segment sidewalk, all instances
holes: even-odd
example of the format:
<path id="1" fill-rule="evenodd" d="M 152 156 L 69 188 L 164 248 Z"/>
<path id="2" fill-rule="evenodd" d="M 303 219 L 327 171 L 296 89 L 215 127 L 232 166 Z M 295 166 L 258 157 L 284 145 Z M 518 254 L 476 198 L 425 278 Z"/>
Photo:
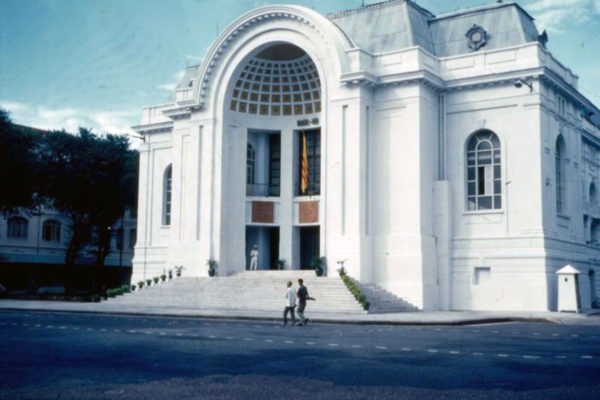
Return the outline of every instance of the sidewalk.
<path id="1" fill-rule="evenodd" d="M 310 313 L 310 304 L 306 313 L 312 322 L 348 324 L 414 325 L 463 325 L 520 321 L 539 322 L 549 322 L 562 324 L 583 325 L 600 325 L 600 310 L 593 310 L 593 313 L 526 312 L 445 311 L 425 311 L 379 314 L 360 314 Z M 154 305 L 134 306 L 124 306 L 120 304 L 111 304 L 110 300 L 97 303 L 82 303 L 55 301 L 16 300 L 2 299 L 0 303 L 0 310 L 25 311 L 90 313 L 97 314 L 112 314 L 146 316 L 175 317 L 277 321 L 281 320 L 281 315 L 259 310 L 251 311 L 244 310 L 192 309 L 164 307 Z"/>

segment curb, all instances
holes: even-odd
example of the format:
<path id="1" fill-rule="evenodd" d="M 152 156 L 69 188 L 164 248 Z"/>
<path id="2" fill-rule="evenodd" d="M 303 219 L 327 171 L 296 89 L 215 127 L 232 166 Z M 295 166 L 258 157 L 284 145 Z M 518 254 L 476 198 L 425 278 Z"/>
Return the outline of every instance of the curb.
<path id="1" fill-rule="evenodd" d="M 309 318 L 312 323 L 328 324 L 351 325 L 373 325 L 380 326 L 384 325 L 393 326 L 461 326 L 518 322 L 550 323 L 561 324 L 563 322 L 547 318 L 507 317 L 491 317 L 446 321 L 405 321 L 377 320 L 373 321 L 365 320 L 339 319 L 330 319 L 321 317 Z M 63 310 L 36 308 L 29 308 L 7 307 L 5 308 L 0 308 L 0 311 L 16 311 L 56 313 L 76 314 L 99 315 L 113 315 L 143 317 L 197 319 L 251 321 L 281 322 L 281 317 L 277 317 L 232 315 L 207 314 L 203 315 L 193 314 L 180 314 L 135 312 L 103 311 L 67 310 Z"/>

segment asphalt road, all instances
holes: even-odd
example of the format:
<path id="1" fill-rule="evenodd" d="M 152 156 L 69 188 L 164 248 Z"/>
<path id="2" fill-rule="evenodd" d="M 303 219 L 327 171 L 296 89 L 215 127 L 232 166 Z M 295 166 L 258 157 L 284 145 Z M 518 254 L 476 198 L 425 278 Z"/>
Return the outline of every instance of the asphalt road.
<path id="1" fill-rule="evenodd" d="M 569 326 L 546 323 L 518 323 L 453 327 L 385 326 L 311 324 L 305 327 L 285 327 L 269 322 L 228 321 L 79 314 L 6 312 L 0 312 L 0 399 L 231 399 L 288 399 L 300 397 L 318 399 L 600 399 L 600 329 L 596 326 Z"/>

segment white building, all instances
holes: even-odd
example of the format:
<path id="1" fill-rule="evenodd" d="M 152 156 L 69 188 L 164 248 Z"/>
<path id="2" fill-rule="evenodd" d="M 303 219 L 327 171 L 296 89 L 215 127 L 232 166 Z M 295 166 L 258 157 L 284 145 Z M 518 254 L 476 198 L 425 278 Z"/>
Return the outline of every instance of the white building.
<path id="1" fill-rule="evenodd" d="M 539 35 L 532 17 L 515 3 L 503 3 L 436 16 L 409 0 L 393 0 L 327 16 L 300 6 L 269 6 L 256 9 L 235 20 L 216 40 L 201 65 L 188 68 L 172 103 L 144 109 L 142 123 L 134 129 L 146 138 L 141 150 L 138 226 L 132 281 L 159 275 L 166 268 L 182 264 L 190 275 L 206 276 L 208 259 L 217 259 L 221 276 L 247 269 L 251 247 L 256 244 L 260 250 L 259 269 L 274 268 L 278 259 L 285 260 L 287 270 L 308 267 L 314 255 L 327 258 L 327 274 L 335 274 L 341 259 L 349 274 L 362 282 L 378 284 L 423 309 L 556 310 L 556 270 L 568 263 L 585 272 L 579 282 L 587 305 L 597 290 L 600 214 L 597 190 L 600 164 L 600 111 L 577 90 L 577 76 L 546 50 L 546 34 Z"/>
<path id="2" fill-rule="evenodd" d="M 39 211 L 22 212 L 11 215 L 0 215 L 0 261 L 5 263 L 28 264 L 64 264 L 66 251 L 70 240 L 70 219 L 50 207 L 40 207 Z M 131 267 L 134 247 L 137 235 L 135 215 L 132 215 L 129 209 L 122 218 L 118 220 L 112 228 L 111 251 L 105 259 L 105 266 L 126 267 Z M 78 262 L 85 263 L 95 262 L 94 247 L 88 245 L 81 253 Z"/>

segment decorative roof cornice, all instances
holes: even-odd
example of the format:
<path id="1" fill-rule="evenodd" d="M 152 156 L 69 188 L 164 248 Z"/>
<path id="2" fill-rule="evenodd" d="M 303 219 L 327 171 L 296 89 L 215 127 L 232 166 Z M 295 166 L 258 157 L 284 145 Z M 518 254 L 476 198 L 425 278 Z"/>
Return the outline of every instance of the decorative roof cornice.
<path id="1" fill-rule="evenodd" d="M 173 121 L 168 121 L 164 122 L 134 126 L 132 128 L 134 131 L 142 135 L 149 134 L 169 132 L 172 131 L 173 125 Z"/>

